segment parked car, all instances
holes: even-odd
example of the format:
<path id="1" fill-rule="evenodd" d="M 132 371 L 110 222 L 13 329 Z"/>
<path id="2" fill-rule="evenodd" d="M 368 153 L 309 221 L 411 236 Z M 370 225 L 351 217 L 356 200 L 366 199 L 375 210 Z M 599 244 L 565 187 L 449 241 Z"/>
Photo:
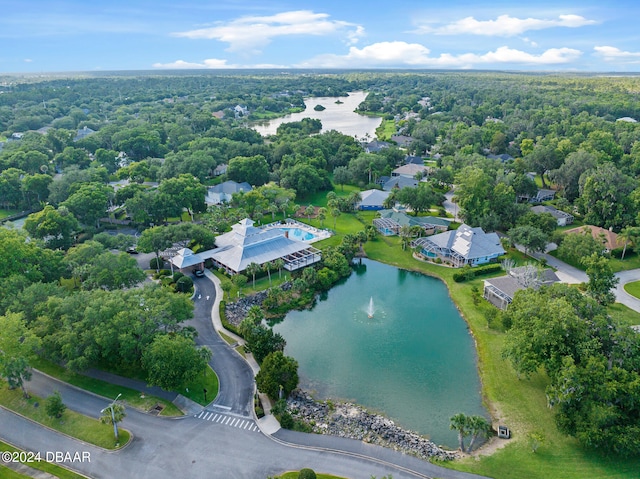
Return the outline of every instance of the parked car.
<path id="1" fill-rule="evenodd" d="M 194 273 L 195 276 L 198 277 L 204 277 L 205 275 L 204 271 L 202 270 L 195 270 Z"/>
<path id="2" fill-rule="evenodd" d="M 128 247 L 126 251 L 127 253 L 132 254 L 138 254 L 138 252 L 135 247 Z"/>

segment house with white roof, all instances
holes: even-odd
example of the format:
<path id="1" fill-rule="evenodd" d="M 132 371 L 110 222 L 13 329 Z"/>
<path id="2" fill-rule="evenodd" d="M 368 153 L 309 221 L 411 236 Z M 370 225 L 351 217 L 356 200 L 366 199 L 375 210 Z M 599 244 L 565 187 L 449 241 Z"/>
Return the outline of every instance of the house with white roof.
<path id="1" fill-rule="evenodd" d="M 558 226 L 564 226 L 572 224 L 574 220 L 574 216 L 570 214 L 563 211 L 559 210 L 554 207 L 546 205 L 540 205 L 531 207 L 531 211 L 536 214 L 549 213 L 556 219 Z"/>
<path id="2" fill-rule="evenodd" d="M 255 227 L 253 221 L 247 218 L 232 226 L 232 231 L 216 237 L 216 248 L 197 254 L 202 260 L 211 259 L 216 267 L 221 267 L 231 274 L 237 274 L 243 271 L 252 263 L 260 265 L 280 259 L 284 260 L 284 270 L 293 271 L 316 263 L 321 260 L 321 252 L 307 243 L 289 238 L 287 232 L 278 228 L 264 229 Z"/>
<path id="3" fill-rule="evenodd" d="M 429 168 L 422 164 L 408 163 L 397 168 L 392 171 L 392 177 L 402 176 L 408 178 L 415 178 L 418 173 L 422 176 L 426 176 L 429 172 Z"/>
<path id="4" fill-rule="evenodd" d="M 467 265 L 473 266 L 488 263 L 495 260 L 505 253 L 497 233 L 486 233 L 479 227 L 473 228 L 463 223 L 457 230 L 448 231 L 428 237 L 419 238 L 412 241 L 412 247 L 419 247 L 425 256 L 432 259 L 439 258 L 444 262 L 449 263 L 456 267 Z"/>
<path id="5" fill-rule="evenodd" d="M 389 191 L 385 191 L 374 189 L 363 191 L 360 193 L 361 197 L 361 201 L 357 204 L 357 209 L 362 210 L 380 210 L 384 208 L 383 203 L 384 205 L 385 200 L 390 196 L 391 192 Z"/>

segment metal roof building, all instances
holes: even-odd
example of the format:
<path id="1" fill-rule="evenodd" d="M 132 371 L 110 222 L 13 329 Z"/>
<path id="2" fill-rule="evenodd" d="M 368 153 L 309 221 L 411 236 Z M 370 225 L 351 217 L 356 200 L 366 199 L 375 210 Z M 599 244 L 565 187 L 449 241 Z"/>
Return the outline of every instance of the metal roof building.
<path id="1" fill-rule="evenodd" d="M 464 223 L 456 230 L 448 231 L 435 235 L 414 240 L 412 246 L 419 246 L 427 257 L 438 257 L 454 266 L 475 265 L 487 263 L 506 253 L 496 233 L 485 233 L 480 227 L 472 228 Z"/>
<path id="2" fill-rule="evenodd" d="M 293 271 L 321 261 L 321 251 L 308 244 L 288 238 L 287 232 L 277 229 L 270 229 L 266 230 L 254 227 L 254 222 L 247 218 L 232 226 L 232 231 L 216 237 L 217 248 L 199 253 L 197 254 L 203 259 L 211 259 L 216 266 L 224 268 L 232 274 L 236 274 L 245 270 L 251 263 L 264 264 L 282 258 L 285 263 L 284 268 Z"/>

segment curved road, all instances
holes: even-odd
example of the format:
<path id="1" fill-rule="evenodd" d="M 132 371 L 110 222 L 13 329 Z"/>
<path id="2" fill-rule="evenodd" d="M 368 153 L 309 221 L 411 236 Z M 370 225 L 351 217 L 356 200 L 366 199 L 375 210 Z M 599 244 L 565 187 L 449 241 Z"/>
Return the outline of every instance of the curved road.
<path id="1" fill-rule="evenodd" d="M 395 479 L 430 478 L 472 479 L 480 476 L 449 470 L 391 450 L 349 439 L 281 431 L 272 436 L 265 435 L 257 428 L 251 408 L 253 393 L 253 376 L 249 365 L 221 340 L 213 328 L 211 314 L 215 291 L 212 281 L 198 277 L 194 319 L 188 322 L 198 329 L 198 342 L 213 348 L 212 364 L 220 379 L 220 393 L 214 402 L 197 415 L 174 419 L 151 416 L 129 408 L 121 426 L 131 431 L 133 436 L 132 442 L 120 451 L 112 452 L 91 446 L 43 427 L 0 407 L 0 437 L 24 449 L 41 452 L 44 458 L 47 451 L 90 453 L 90 462 L 64 463 L 69 467 L 95 478 L 131 477 L 156 479 L 182 477 L 233 478 L 264 478 L 288 470 L 310 467 L 317 471 L 355 479 L 393 475 Z M 71 409 L 93 417 L 99 417 L 99 411 L 109 404 L 108 400 L 36 372 L 28 385 L 29 390 L 43 398 L 58 389 L 66 405 Z"/>

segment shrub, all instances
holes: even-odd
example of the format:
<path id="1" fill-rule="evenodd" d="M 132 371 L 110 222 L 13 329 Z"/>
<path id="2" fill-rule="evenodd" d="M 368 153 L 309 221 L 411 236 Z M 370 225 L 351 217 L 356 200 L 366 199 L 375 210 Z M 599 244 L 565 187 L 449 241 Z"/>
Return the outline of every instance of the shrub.
<path id="1" fill-rule="evenodd" d="M 182 273 L 178 271 L 173 274 L 173 281 L 177 283 L 181 278 L 185 277 L 186 276 Z"/>
<path id="2" fill-rule="evenodd" d="M 300 470 L 298 475 L 298 479 L 316 479 L 316 474 L 314 470 L 309 468 L 304 468 Z"/>
<path id="3" fill-rule="evenodd" d="M 59 391 L 54 391 L 54 393 L 46 398 L 45 409 L 48 416 L 58 418 L 60 418 L 66 409 L 66 405 L 62 401 L 61 395 Z"/>
<path id="4" fill-rule="evenodd" d="M 182 277 L 177 280 L 176 285 L 176 290 L 180 292 L 185 293 L 192 291 L 193 285 L 193 280 L 189 277 L 182 275 Z"/>

